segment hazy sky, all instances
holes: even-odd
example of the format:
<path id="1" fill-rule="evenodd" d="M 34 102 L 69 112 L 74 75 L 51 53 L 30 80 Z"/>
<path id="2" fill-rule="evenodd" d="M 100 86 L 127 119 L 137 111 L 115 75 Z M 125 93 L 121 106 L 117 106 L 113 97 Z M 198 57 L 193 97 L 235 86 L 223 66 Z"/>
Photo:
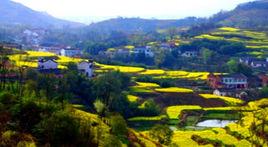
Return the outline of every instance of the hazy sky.
<path id="1" fill-rule="evenodd" d="M 112 18 L 120 16 L 125 17 L 136 17 L 149 18 L 170 19 L 174 19 L 181 18 L 189 16 L 199 16 L 203 17 L 209 16 L 218 12 L 221 10 L 230 10 L 234 8 L 237 4 L 254 0 L 12 0 L 21 3 L 35 10 L 44 11 L 54 16 L 62 18 L 66 18 L 85 22 L 98 21 L 103 19 Z"/>

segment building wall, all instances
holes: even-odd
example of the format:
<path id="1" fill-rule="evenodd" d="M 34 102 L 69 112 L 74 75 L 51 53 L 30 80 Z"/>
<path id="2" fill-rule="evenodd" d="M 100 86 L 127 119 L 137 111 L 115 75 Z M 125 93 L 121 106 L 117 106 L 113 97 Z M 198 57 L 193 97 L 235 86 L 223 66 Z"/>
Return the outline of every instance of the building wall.
<path id="1" fill-rule="evenodd" d="M 62 49 L 60 53 L 62 54 L 60 55 L 67 56 L 72 56 L 70 57 L 75 56 L 80 54 L 80 51 L 78 50 L 68 50 Z"/>
<path id="2" fill-rule="evenodd" d="M 77 65 L 78 69 L 79 70 L 83 72 L 83 73 L 89 77 L 92 77 L 93 75 L 93 71 L 94 73 L 93 68 L 93 63 L 83 62 L 82 62 Z"/>

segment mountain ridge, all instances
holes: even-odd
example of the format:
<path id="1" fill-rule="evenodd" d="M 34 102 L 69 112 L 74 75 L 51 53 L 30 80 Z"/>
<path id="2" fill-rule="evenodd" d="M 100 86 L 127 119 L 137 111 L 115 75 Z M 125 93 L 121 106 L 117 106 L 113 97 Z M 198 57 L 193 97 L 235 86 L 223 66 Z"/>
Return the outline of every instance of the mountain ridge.
<path id="1" fill-rule="evenodd" d="M 57 28 L 70 27 L 72 28 L 84 26 L 84 24 L 65 20 L 54 17 L 46 13 L 33 10 L 19 3 L 13 1 L 7 0 L 1 0 L 0 3 L 0 22 L 1 24 L 24 25 L 35 27 L 52 28 L 51 27 Z"/>

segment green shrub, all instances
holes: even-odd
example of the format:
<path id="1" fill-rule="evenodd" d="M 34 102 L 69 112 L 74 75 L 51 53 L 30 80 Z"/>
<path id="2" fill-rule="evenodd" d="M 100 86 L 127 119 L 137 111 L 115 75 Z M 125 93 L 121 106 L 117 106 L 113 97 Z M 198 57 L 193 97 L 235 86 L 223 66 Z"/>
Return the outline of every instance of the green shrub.
<path id="1" fill-rule="evenodd" d="M 17 100 L 16 96 L 7 92 L 3 92 L 1 93 L 0 94 L 0 103 L 5 104 L 3 105 L 9 106 L 16 103 L 17 101 Z"/>
<path id="2" fill-rule="evenodd" d="M 77 142 L 79 135 L 79 124 L 77 120 L 72 116 L 71 116 L 69 111 L 60 111 L 53 113 L 52 116 L 43 119 L 40 123 L 35 126 L 34 132 L 37 137 L 41 142 L 46 143 L 50 143 L 50 144 L 55 146 L 70 145 L 75 145 Z"/>

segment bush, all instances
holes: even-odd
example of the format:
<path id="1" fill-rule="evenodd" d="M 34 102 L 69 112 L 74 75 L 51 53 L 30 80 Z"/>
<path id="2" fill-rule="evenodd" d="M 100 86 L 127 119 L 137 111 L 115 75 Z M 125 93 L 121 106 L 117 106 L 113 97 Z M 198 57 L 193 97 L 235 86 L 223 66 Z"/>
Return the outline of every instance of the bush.
<path id="1" fill-rule="evenodd" d="M 2 92 L 4 93 L 0 93 L 0 103 L 5 104 L 3 105 L 9 106 L 16 103 L 17 101 L 17 100 L 16 96 L 7 92 Z"/>
<path id="2" fill-rule="evenodd" d="M 79 135 L 79 124 L 77 120 L 72 116 L 71 116 L 69 111 L 59 111 L 54 113 L 53 112 L 52 116 L 44 119 L 38 124 L 36 125 L 34 130 L 35 134 L 39 139 L 41 142 L 46 143 L 50 143 L 50 144 L 55 146 L 70 145 L 75 145 L 77 142 Z"/>
<path id="3" fill-rule="evenodd" d="M 128 132 L 127 128 L 127 124 L 123 117 L 119 115 L 114 115 L 116 116 L 111 116 L 111 132 L 115 135 L 122 139 L 126 138 L 127 132 Z"/>
<path id="4" fill-rule="evenodd" d="M 162 144 L 168 145 L 169 144 L 170 144 L 172 136 L 173 136 L 173 132 L 169 127 L 168 125 L 161 125 L 157 124 L 159 125 L 155 125 L 151 130 L 149 133 L 150 136 L 158 142 Z"/>

